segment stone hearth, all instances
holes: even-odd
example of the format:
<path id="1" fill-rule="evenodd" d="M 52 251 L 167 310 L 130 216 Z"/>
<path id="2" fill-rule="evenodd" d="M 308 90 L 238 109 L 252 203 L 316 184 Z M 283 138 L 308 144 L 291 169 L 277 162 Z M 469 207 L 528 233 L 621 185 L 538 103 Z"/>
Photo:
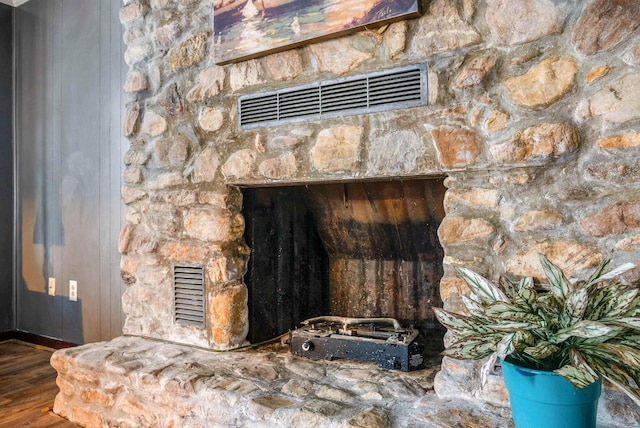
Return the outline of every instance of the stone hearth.
<path id="1" fill-rule="evenodd" d="M 245 271 L 251 250 L 245 241 L 241 187 L 441 178 L 446 189 L 437 235 L 443 254 L 438 288 L 443 308 L 462 311 L 461 296 L 469 291 L 453 268 L 466 266 L 493 280 L 500 275 L 542 277 L 536 254 L 542 253 L 576 279 L 613 251 L 613 266 L 640 260 L 640 2 L 627 0 L 423 0 L 424 16 L 238 63 L 218 66 L 212 56 L 212 0 L 124 0 L 120 15 L 125 31 L 127 74 L 123 87 L 130 96 L 122 130 L 132 144 L 124 160 L 122 198 L 126 208 L 126 224 L 120 233 L 121 269 L 127 288 L 123 296 L 124 334 L 131 336 L 54 354 L 53 363 L 60 373 L 56 412 L 88 425 L 139 426 L 275 425 L 307 417 L 318 426 L 504 426 L 505 411 L 487 405 L 507 406 L 507 396 L 498 374 L 482 389 L 477 373 L 481 362 L 461 362 L 445 358 L 437 374 L 384 372 L 349 362 L 310 363 L 274 351 L 215 353 L 244 345 L 249 325 Z M 426 106 L 246 130 L 237 128 L 238 96 L 417 63 L 428 66 L 428 102 Z M 174 322 L 171 269 L 174 264 L 200 264 L 205 272 L 206 325 L 204 329 Z M 630 426 L 640 418 L 636 405 L 608 387 L 601 405 L 602 426 Z M 640 286 L 640 267 L 624 274 L 623 283 L 631 288 Z M 371 379 L 351 379 L 359 374 L 371 373 Z M 261 364 L 248 363 L 248 354 Z"/>

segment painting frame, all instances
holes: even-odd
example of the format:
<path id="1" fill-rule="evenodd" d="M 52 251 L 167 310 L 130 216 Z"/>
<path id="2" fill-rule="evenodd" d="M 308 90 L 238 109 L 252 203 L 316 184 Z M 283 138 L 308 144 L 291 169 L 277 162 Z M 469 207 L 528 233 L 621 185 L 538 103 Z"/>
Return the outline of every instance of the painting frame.
<path id="1" fill-rule="evenodd" d="M 286 50 L 339 37 L 366 29 L 378 28 L 393 22 L 417 17 L 421 15 L 421 0 L 213 0 L 213 56 L 215 64 L 222 65 L 244 61 Z"/>

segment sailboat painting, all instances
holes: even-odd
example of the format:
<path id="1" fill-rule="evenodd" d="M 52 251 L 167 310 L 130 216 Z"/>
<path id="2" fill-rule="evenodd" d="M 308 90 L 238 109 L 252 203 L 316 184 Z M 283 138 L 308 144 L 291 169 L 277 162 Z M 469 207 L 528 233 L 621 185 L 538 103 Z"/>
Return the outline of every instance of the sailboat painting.
<path id="1" fill-rule="evenodd" d="M 419 15 L 420 0 L 213 0 L 214 59 L 218 65 L 253 58 L 270 53 L 299 46 L 303 44 L 345 34 L 365 27 L 370 28 L 398 20 Z"/>

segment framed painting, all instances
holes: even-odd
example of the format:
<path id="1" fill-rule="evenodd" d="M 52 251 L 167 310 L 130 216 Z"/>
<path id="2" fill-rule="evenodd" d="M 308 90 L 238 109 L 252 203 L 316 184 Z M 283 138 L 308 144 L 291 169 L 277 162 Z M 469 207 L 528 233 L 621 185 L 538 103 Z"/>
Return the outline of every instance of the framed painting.
<path id="1" fill-rule="evenodd" d="M 332 37 L 338 36 L 370 26 L 378 26 L 394 21 L 419 15 L 420 0 L 213 0 L 214 55 L 216 64 L 224 64 L 248 59 Z"/>

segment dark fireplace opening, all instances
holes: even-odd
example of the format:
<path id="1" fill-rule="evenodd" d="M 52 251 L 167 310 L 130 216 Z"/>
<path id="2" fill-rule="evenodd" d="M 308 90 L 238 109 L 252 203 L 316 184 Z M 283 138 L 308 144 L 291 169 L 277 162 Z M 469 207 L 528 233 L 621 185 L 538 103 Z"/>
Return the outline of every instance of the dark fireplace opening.
<path id="1" fill-rule="evenodd" d="M 245 227 L 245 239 L 252 251 L 245 279 L 249 292 L 249 341 L 255 343 L 271 338 L 295 328 L 305 319 L 322 315 L 353 317 L 388 317 L 398 319 L 403 326 L 420 329 L 428 354 L 432 355 L 443 349 L 442 339 L 446 331 L 437 323 L 431 307 L 442 305 L 439 293 L 439 283 L 443 273 L 443 250 L 437 238 L 437 229 L 445 215 L 443 205 L 445 189 L 442 179 L 417 179 L 413 180 L 344 182 L 298 186 L 243 188 Z"/>

